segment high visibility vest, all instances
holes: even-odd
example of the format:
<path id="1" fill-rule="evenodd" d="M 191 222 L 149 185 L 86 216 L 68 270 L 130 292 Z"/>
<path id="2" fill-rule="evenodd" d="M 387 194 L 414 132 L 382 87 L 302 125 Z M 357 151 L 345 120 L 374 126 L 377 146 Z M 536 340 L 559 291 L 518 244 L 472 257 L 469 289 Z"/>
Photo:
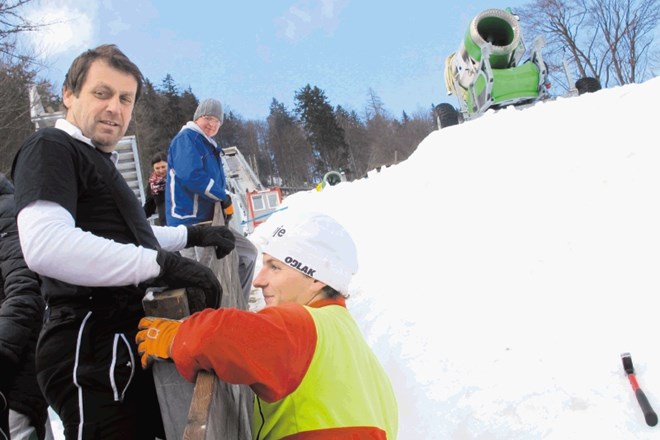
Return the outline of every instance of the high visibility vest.
<path id="1" fill-rule="evenodd" d="M 366 342 L 353 318 L 344 306 L 332 305 L 319 308 L 305 307 L 314 320 L 317 333 L 316 349 L 304 378 L 294 392 L 278 401 L 270 403 L 255 399 L 255 410 L 253 418 L 253 439 L 282 439 L 305 432 L 343 428 L 343 435 L 352 433 L 351 427 L 363 433 L 370 432 L 368 439 L 395 439 L 398 427 L 398 410 L 394 393 L 390 381 L 380 363 Z"/>

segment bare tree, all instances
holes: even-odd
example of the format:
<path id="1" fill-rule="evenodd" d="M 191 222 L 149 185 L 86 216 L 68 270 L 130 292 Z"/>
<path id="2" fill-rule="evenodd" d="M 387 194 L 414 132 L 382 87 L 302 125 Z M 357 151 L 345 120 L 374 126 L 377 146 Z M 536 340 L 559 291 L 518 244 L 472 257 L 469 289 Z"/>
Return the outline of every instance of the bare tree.
<path id="1" fill-rule="evenodd" d="M 387 118 L 389 115 L 381 99 L 377 94 L 373 88 L 369 88 L 367 92 L 367 103 L 365 107 L 365 120 L 368 120 L 379 117 Z"/>
<path id="2" fill-rule="evenodd" d="M 0 1 L 0 130 L 2 134 L 0 141 L 0 171 L 7 174 L 10 170 L 11 162 L 15 153 L 23 142 L 31 133 L 34 129 L 31 120 L 29 94 L 30 87 L 36 82 L 45 108 L 55 107 L 60 99 L 51 91 L 52 85 L 46 81 L 40 81 L 36 80 L 38 69 L 41 67 L 33 54 L 19 50 L 16 41 L 20 34 L 37 30 L 48 25 L 47 23 L 33 23 L 24 16 L 24 7 L 33 0 L 15 0 L 13 1 Z"/>
<path id="3" fill-rule="evenodd" d="M 397 149 L 394 142 L 395 136 L 395 121 L 385 109 L 383 102 L 373 89 L 369 88 L 367 95 L 367 103 L 364 110 L 367 142 L 367 150 L 369 153 L 367 164 L 367 171 L 384 165 L 388 166 L 394 163 L 398 162 Z"/>
<path id="4" fill-rule="evenodd" d="M 251 155 L 249 161 L 257 174 L 262 184 L 269 186 L 275 185 L 272 180 L 273 172 L 272 157 L 268 145 L 268 138 L 269 130 L 267 120 L 249 120 L 247 130 L 254 133 L 254 137 L 256 149 Z"/>
<path id="5" fill-rule="evenodd" d="M 558 73 L 563 71 L 563 61 L 571 63 L 577 71 L 578 77 L 593 77 L 599 79 L 604 86 L 642 81 L 650 77 L 648 65 L 651 55 L 650 50 L 653 40 L 653 34 L 658 25 L 660 6 L 656 0 L 536 0 L 514 11 L 521 17 L 521 24 L 527 35 L 542 35 L 547 43 L 544 52 L 544 59 L 548 64 L 554 82 L 558 82 L 567 88 L 571 86 Z"/>
<path id="6" fill-rule="evenodd" d="M 355 111 L 349 111 L 341 106 L 337 106 L 335 112 L 338 123 L 345 133 L 345 139 L 348 146 L 350 166 L 346 176 L 350 180 L 361 177 L 368 171 L 368 163 L 369 155 L 366 128 Z"/>
<path id="7" fill-rule="evenodd" d="M 0 1 L 0 51 L 9 55 L 14 55 L 14 45 L 10 43 L 15 40 L 13 37 L 21 33 L 37 30 L 42 25 L 33 23 L 26 19 L 21 10 L 22 7 L 33 1 L 31 0 L 18 0 L 14 1 Z"/>
<path id="8" fill-rule="evenodd" d="M 265 121 L 248 120 L 242 123 L 242 129 L 239 144 L 237 145 L 246 159 L 248 161 L 259 178 L 263 185 L 265 181 L 262 178 L 261 168 L 265 164 L 267 169 L 265 150 L 265 138 L 264 134 L 267 130 L 267 125 Z"/>
<path id="9" fill-rule="evenodd" d="M 408 158 L 416 149 L 419 144 L 434 128 L 434 124 L 432 111 L 420 111 L 414 113 L 411 118 L 405 111 L 402 115 L 401 122 L 397 121 L 394 125 L 395 129 L 395 150 L 397 153 L 396 161 L 400 162 Z"/>
<path id="10" fill-rule="evenodd" d="M 604 39 L 600 49 L 603 55 L 603 61 L 608 77 L 612 76 L 619 85 L 638 82 L 648 78 L 647 73 L 648 61 L 653 40 L 653 32 L 657 28 L 660 17 L 660 4 L 655 0 L 636 1 L 632 0 L 605 0 L 595 1 L 591 0 L 589 4 L 589 10 L 595 24 L 599 28 Z"/>
<path id="11" fill-rule="evenodd" d="M 27 67 L 27 61 L 16 62 L 16 58 L 2 52 L 0 56 L 0 131 L 3 135 L 0 139 L 0 172 L 9 173 L 14 155 L 22 143 L 34 130 L 30 117 L 30 108 L 28 92 L 29 84 L 33 81 L 34 75 Z"/>

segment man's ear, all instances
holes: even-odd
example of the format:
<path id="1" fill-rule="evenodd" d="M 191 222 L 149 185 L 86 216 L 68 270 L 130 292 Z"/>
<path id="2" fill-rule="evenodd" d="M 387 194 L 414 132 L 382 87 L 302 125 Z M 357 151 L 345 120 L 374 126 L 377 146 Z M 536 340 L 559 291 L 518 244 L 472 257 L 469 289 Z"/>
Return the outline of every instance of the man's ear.
<path id="1" fill-rule="evenodd" d="M 74 96 L 73 92 L 67 87 L 65 85 L 62 89 L 62 98 L 64 107 L 68 110 L 70 107 L 70 103 Z"/>

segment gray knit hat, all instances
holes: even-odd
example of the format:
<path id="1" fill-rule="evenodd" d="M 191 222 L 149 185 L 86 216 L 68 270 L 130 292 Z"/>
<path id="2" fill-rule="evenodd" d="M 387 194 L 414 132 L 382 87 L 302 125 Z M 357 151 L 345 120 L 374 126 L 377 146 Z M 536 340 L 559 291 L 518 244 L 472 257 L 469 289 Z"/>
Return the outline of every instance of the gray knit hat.
<path id="1" fill-rule="evenodd" d="M 193 117 L 193 121 L 197 121 L 200 117 L 205 116 L 214 116 L 219 120 L 221 125 L 223 122 L 223 111 L 222 104 L 217 100 L 210 98 L 202 101 L 198 106 L 195 112 Z"/>

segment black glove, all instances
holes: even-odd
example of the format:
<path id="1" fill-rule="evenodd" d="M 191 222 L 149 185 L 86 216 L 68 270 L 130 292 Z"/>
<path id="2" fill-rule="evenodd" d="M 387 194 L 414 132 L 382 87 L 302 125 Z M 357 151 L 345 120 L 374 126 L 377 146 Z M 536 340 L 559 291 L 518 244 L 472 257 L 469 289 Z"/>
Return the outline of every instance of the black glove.
<path id="1" fill-rule="evenodd" d="M 204 293 L 207 307 L 217 308 L 221 302 L 223 291 L 220 282 L 212 270 L 197 261 L 177 255 L 177 254 L 160 249 L 158 251 L 156 260 L 161 268 L 161 272 L 153 285 L 166 286 L 170 288 L 200 288 Z"/>
<path id="2" fill-rule="evenodd" d="M 226 257 L 234 248 L 235 244 L 235 238 L 233 233 L 226 226 L 187 226 L 188 235 L 186 247 L 198 246 L 200 247 L 215 246 L 216 250 L 216 257 L 219 259 Z"/>
<path id="3" fill-rule="evenodd" d="M 232 217 L 234 212 L 233 203 L 231 198 L 229 194 L 226 194 L 226 198 L 219 203 L 221 203 L 221 207 L 223 211 L 223 215 L 225 219 L 225 224 L 229 223 Z"/>

